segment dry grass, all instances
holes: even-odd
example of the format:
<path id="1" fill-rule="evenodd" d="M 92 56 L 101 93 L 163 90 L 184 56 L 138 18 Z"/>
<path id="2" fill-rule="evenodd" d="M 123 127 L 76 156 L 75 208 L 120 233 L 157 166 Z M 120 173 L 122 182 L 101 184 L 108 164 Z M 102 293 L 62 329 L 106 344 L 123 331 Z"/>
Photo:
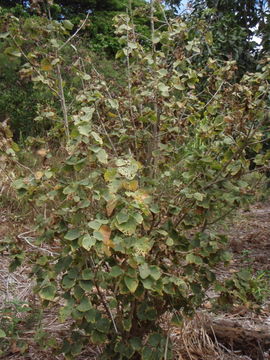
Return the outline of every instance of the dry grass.
<path id="1" fill-rule="evenodd" d="M 173 346 L 173 359 L 176 360 L 251 360 L 249 357 L 240 355 L 228 349 L 223 345 L 217 341 L 213 328 L 210 335 L 206 330 L 211 322 L 211 318 L 204 312 L 198 312 L 193 319 L 186 319 L 181 327 L 170 327 L 170 320 L 171 316 L 168 316 L 162 320 L 162 326 L 168 333 Z"/>

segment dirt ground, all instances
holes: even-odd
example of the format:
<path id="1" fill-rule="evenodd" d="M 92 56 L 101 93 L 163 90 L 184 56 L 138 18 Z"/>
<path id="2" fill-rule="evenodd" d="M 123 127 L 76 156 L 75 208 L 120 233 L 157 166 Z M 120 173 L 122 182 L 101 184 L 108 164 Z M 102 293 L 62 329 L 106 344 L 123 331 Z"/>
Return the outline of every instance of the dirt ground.
<path id="1" fill-rule="evenodd" d="M 252 206 L 249 211 L 240 211 L 232 224 L 231 228 L 227 233 L 230 239 L 231 248 L 234 254 L 234 258 L 237 263 L 242 263 L 251 267 L 255 270 L 259 271 L 263 270 L 270 273 L 270 202 L 259 204 Z"/>
<path id="2" fill-rule="evenodd" d="M 226 276 L 237 271 L 242 268 L 249 268 L 259 275 L 268 276 L 270 289 L 270 202 L 253 205 L 248 211 L 241 210 L 224 228 L 224 232 L 228 235 L 233 256 L 230 268 L 218 268 L 219 276 Z M 183 328 L 170 328 L 169 333 L 175 349 L 175 359 L 182 360 L 266 360 L 270 360 L 270 349 L 262 349 L 255 355 L 249 354 L 242 349 L 229 348 L 227 343 L 222 344 L 220 340 L 206 333 L 205 322 L 209 322 L 209 316 L 211 317 L 211 309 L 207 306 L 199 312 L 194 320 L 187 322 Z M 8 272 L 9 259 L 8 254 L 0 255 L 1 262 L 0 271 L 0 312 L 12 301 L 31 303 L 35 300 L 31 291 L 33 284 L 28 275 L 29 271 L 28 267 L 23 267 L 13 273 Z M 20 354 L 16 341 L 11 341 L 12 345 L 8 354 L 0 356 L 0 359 L 21 360 L 64 360 L 62 355 L 55 355 L 49 350 L 41 350 L 37 347 L 33 338 L 34 329 L 22 329 L 18 338 L 27 339 L 28 346 L 24 354 Z M 250 327 L 269 326 L 269 338 L 270 336 L 270 299 L 266 299 L 265 304 L 254 312 L 250 309 L 237 309 L 233 312 L 221 314 L 218 318 L 238 320 Z M 3 210 L 0 214 L 0 239 L 15 236 L 25 242 L 25 247 L 31 251 L 35 250 L 32 242 L 31 233 L 28 226 L 15 219 L 8 211 Z M 52 308 L 47 310 L 42 321 L 42 327 L 54 338 L 60 340 L 67 328 L 67 324 L 58 324 L 57 319 L 57 310 Z M 76 360 L 97 359 L 101 350 L 97 347 L 90 347 Z"/>

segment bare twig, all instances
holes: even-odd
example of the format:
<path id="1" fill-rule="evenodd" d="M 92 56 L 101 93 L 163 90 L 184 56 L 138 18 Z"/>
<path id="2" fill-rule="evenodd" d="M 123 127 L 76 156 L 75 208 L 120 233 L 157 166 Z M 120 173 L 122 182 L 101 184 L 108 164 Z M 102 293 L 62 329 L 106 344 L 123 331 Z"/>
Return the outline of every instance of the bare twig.
<path id="1" fill-rule="evenodd" d="M 97 106 L 95 106 L 97 115 L 100 123 L 106 136 L 108 139 L 114 152 L 116 156 L 117 158 L 118 156 L 118 155 L 117 151 L 109 134 L 107 131 L 103 121 L 98 110 Z"/>
<path id="2" fill-rule="evenodd" d="M 70 136 L 68 120 L 68 115 L 65 97 L 63 85 L 63 82 L 61 73 L 61 69 L 60 64 L 57 64 L 57 72 L 59 91 L 59 95 L 61 106 L 62 111 L 64 119 L 64 124 L 65 132 L 67 139 L 68 142 L 70 137 Z"/>
<path id="3" fill-rule="evenodd" d="M 170 336 L 169 332 L 168 332 L 166 340 L 165 348 L 164 355 L 164 360 L 167 360 L 168 350 L 169 340 Z"/>
<path id="4" fill-rule="evenodd" d="M 80 31 L 85 25 L 90 15 L 90 12 L 88 12 L 86 17 L 82 23 L 79 27 L 75 32 L 75 33 L 70 36 L 66 41 L 65 43 L 61 45 L 58 49 L 58 51 L 61 51 L 73 38 L 77 36 L 77 35 Z"/>
<path id="5" fill-rule="evenodd" d="M 129 108 L 129 110 L 130 116 L 134 131 L 134 135 L 135 151 L 136 155 L 138 148 L 137 143 L 136 126 L 134 120 L 133 106 L 132 101 L 132 96 L 131 91 L 132 87 L 131 82 L 131 72 L 129 56 L 129 51 L 127 51 L 126 59 L 127 65 L 127 72 L 128 88 Z M 128 28 L 129 23 L 129 19 L 127 16 L 127 48 L 129 48 L 129 43 L 130 39 L 129 32 L 129 26 Z"/>
<path id="6" fill-rule="evenodd" d="M 29 231 L 20 234 L 16 236 L 21 240 L 24 240 L 27 244 L 31 246 L 32 248 L 37 249 L 40 251 L 48 253 L 52 256 L 57 256 L 60 254 L 55 252 L 54 252 L 50 250 L 36 246 L 37 245 L 32 244 L 31 240 L 34 238 L 26 236 L 24 236 L 30 233 L 35 231 L 37 229 Z"/>

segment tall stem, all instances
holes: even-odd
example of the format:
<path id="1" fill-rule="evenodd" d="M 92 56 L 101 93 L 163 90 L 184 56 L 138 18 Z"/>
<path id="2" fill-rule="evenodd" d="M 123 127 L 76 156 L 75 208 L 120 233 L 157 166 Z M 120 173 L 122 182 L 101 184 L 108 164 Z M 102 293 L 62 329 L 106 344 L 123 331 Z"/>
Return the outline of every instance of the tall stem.
<path id="1" fill-rule="evenodd" d="M 129 106 L 129 111 L 132 124 L 134 131 L 134 146 L 136 157 L 137 159 L 137 150 L 138 152 L 137 140 L 136 127 L 134 119 L 133 107 L 132 100 L 132 94 L 131 92 L 132 88 L 131 75 L 131 71 L 129 55 L 129 51 L 127 51 L 126 62 L 127 60 L 127 74 L 128 86 Z M 129 16 L 127 19 L 127 46 L 129 50 L 129 46 L 130 36 L 128 26 L 129 28 Z M 131 7 L 131 0 L 129 2 L 130 9 Z M 134 31 L 134 27 L 132 23 L 133 32 Z M 128 14 L 128 10 L 127 8 L 127 12 Z"/>
<path id="2" fill-rule="evenodd" d="M 61 107 L 64 119 L 64 124 L 65 134 L 66 136 L 68 142 L 70 138 L 69 126 L 68 121 L 68 111 L 67 109 L 65 96 L 63 86 L 63 81 L 62 77 L 60 64 L 58 63 L 56 68 L 57 72 L 58 84 L 58 94 L 60 99 Z M 52 21 L 52 19 L 50 9 L 50 5 L 47 0 L 46 2 L 45 0 L 45 5 L 47 12 L 49 20 Z M 58 52 L 57 55 L 58 57 Z"/>
<path id="3" fill-rule="evenodd" d="M 63 83 L 61 71 L 61 68 L 59 64 L 57 64 L 57 75 L 58 79 L 59 95 L 61 106 L 62 111 L 64 119 L 64 125 L 67 141 L 69 141 L 70 137 L 69 127 L 68 120 L 68 114 L 67 109 L 65 96 L 63 87 Z"/>
<path id="4" fill-rule="evenodd" d="M 154 92 L 154 111 L 156 115 L 156 121 L 153 125 L 153 142 L 150 146 L 149 153 L 150 158 L 149 165 L 153 167 L 152 168 L 150 172 L 152 176 L 154 176 L 156 172 L 157 164 L 157 158 L 155 158 L 154 151 L 158 149 L 158 134 L 160 119 L 160 113 L 158 104 L 157 93 L 157 85 L 155 81 Z M 150 5 L 150 17 L 151 29 L 152 51 L 152 55 L 154 63 L 154 70 L 155 72 L 157 68 L 156 57 L 156 47 L 154 39 L 155 35 L 154 10 L 155 0 L 151 0 Z"/>

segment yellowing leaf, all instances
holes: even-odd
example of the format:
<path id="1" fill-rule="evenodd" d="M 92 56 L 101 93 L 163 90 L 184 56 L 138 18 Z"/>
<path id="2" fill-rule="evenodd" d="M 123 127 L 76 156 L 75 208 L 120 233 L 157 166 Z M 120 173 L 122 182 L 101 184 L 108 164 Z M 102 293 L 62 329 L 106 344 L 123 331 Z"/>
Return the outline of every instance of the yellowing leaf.
<path id="1" fill-rule="evenodd" d="M 56 289 L 55 285 L 51 284 L 53 285 L 48 285 L 40 290 L 39 294 L 40 296 L 43 300 L 47 300 L 52 301 L 54 298 L 56 293 Z"/>
<path id="2" fill-rule="evenodd" d="M 42 157 L 45 157 L 47 154 L 47 150 L 43 148 L 42 148 L 38 150 L 37 149 L 37 154 Z"/>
<path id="3" fill-rule="evenodd" d="M 109 200 L 106 206 L 107 217 L 108 216 L 109 218 L 112 214 L 117 204 L 117 199 L 112 199 L 110 200 Z"/>
<path id="4" fill-rule="evenodd" d="M 130 191 L 136 191 L 138 188 L 138 182 L 137 180 L 133 180 L 131 181 L 124 181 L 123 184 L 123 188 Z"/>
<path id="5" fill-rule="evenodd" d="M 110 168 L 106 170 L 104 174 L 104 177 L 105 181 L 110 182 L 108 181 L 112 181 L 115 177 L 116 173 L 117 175 L 117 170 L 114 168 Z"/>
<path id="6" fill-rule="evenodd" d="M 45 71 L 51 71 L 53 67 L 52 67 L 51 63 L 48 59 L 44 59 L 42 60 L 40 65 L 42 70 Z"/>
<path id="7" fill-rule="evenodd" d="M 108 116 L 112 118 L 116 118 L 117 116 L 117 115 L 111 112 L 108 112 Z"/>
<path id="8" fill-rule="evenodd" d="M 139 282 L 136 278 L 132 278 L 127 276 L 125 276 L 124 281 L 127 287 L 130 291 L 132 293 L 134 293 L 136 290 L 139 284 Z"/>
<path id="9" fill-rule="evenodd" d="M 107 225 L 102 225 L 99 230 L 99 231 L 102 235 L 103 237 L 103 241 L 104 245 L 106 245 L 108 247 L 114 247 L 114 245 L 112 241 L 110 239 L 111 234 L 111 230 L 109 226 Z"/>
<path id="10" fill-rule="evenodd" d="M 144 191 L 137 191 L 134 195 L 134 199 L 138 201 L 139 202 L 143 203 L 147 203 L 150 199 L 150 195 Z"/>
<path id="11" fill-rule="evenodd" d="M 43 172 L 41 171 L 37 171 L 35 174 L 35 178 L 36 180 L 40 180 L 43 176 Z"/>
<path id="12" fill-rule="evenodd" d="M 103 244 L 104 244 L 103 248 L 104 252 L 107 256 L 111 256 L 111 252 L 110 249 L 113 248 L 114 248 L 114 244 L 111 240 L 110 238 L 111 234 L 111 230 L 109 226 L 107 225 L 102 225 L 99 230 L 99 233 L 101 233 L 103 237 Z"/>

